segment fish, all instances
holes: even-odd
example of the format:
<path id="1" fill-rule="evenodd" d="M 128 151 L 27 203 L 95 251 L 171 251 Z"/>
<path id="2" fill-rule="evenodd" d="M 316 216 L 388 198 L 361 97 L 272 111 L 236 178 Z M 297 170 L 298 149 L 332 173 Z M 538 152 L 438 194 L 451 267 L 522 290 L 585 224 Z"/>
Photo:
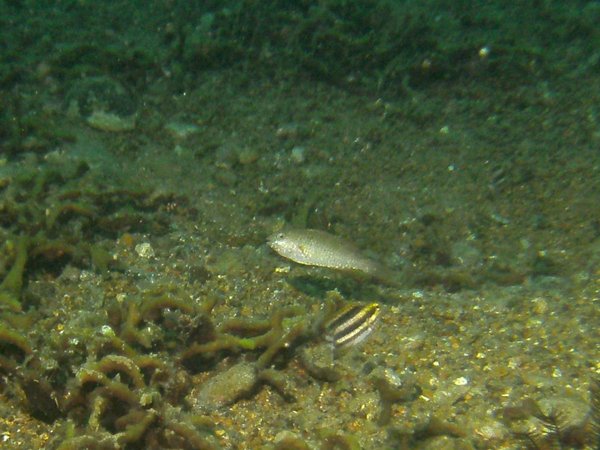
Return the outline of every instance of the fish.
<path id="1" fill-rule="evenodd" d="M 343 308 L 324 323 L 323 327 L 326 341 L 331 343 L 336 350 L 338 350 L 359 344 L 367 338 L 373 331 L 378 320 L 380 312 L 380 305 L 376 303 L 371 303 L 366 305 L 360 304 L 350 304 Z"/>
<path id="2" fill-rule="evenodd" d="M 268 245 L 281 256 L 299 264 L 333 269 L 337 270 L 364 274 L 390 284 L 397 284 L 395 274 L 380 263 L 363 255 L 361 251 L 351 243 L 339 237 L 323 231 L 314 229 L 291 229 L 278 232 L 270 236 L 267 240 Z"/>

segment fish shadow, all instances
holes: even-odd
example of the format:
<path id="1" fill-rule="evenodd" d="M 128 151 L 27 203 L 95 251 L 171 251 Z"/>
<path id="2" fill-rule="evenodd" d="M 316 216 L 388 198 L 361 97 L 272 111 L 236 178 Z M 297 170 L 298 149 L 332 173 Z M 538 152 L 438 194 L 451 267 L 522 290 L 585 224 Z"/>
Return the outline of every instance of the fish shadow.
<path id="1" fill-rule="evenodd" d="M 373 285 L 357 279 L 349 278 L 331 278 L 318 276 L 304 275 L 289 277 L 288 282 L 293 288 L 310 297 L 321 299 L 324 298 L 329 291 L 336 290 L 345 298 L 350 300 L 370 302 L 377 301 L 385 302 L 379 290 Z"/>

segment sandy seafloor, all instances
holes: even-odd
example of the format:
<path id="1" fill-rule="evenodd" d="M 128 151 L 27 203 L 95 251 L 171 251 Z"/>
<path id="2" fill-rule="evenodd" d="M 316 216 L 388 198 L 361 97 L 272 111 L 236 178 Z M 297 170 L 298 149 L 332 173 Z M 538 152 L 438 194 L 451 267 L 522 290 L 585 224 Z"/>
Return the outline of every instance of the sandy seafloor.
<path id="1" fill-rule="evenodd" d="M 125 269 L 104 274 L 68 263 L 59 274 L 34 273 L 28 281 L 30 290 L 52 284 L 51 309 L 57 323 L 65 323 L 82 311 L 100 308 L 105 297 L 174 283 L 195 299 L 216 293 L 222 298 L 212 313 L 215 323 L 231 318 L 268 318 L 274 309 L 295 304 L 308 311 L 319 310 L 327 291 L 337 289 L 346 300 L 381 303 L 381 319 L 368 341 L 338 358 L 341 379 L 333 383 L 316 379 L 305 370 L 298 356 L 310 342 L 295 347 L 281 370 L 292 384 L 294 402 L 269 385 L 261 385 L 233 404 L 210 412 L 215 437 L 223 448 L 260 449 L 292 434 L 304 439 L 311 448 L 322 448 L 324 429 L 354 436 L 363 449 L 509 449 L 530 448 L 505 416 L 506 409 L 533 398 L 545 412 L 561 408 L 575 426 L 585 423 L 590 407 L 590 380 L 600 375 L 600 122 L 597 116 L 600 97 L 600 77 L 540 79 L 539 83 L 507 90 L 503 84 L 466 79 L 404 94 L 395 100 L 342 89 L 314 80 L 249 80 L 234 71 L 209 72 L 187 95 L 154 94 L 144 104 L 135 130 L 121 133 L 98 130 L 57 108 L 75 141 L 60 144 L 51 151 L 2 160 L 3 177 L 43 165 L 71 165 L 82 159 L 91 165 L 86 179 L 110 189 L 132 186 L 159 193 L 175 193 L 165 234 L 134 233 L 101 242 Z M 267 248 L 266 237 L 286 224 L 325 229 L 356 243 L 366 253 L 405 275 L 403 285 L 391 287 L 321 269 L 303 267 L 283 259 Z M 50 424 L 29 417 L 10 388 L 2 394 L 1 448 L 40 448 L 60 430 L 60 419 Z M 381 424 L 382 403 L 372 374 L 385 372 L 418 385 L 418 396 L 392 403 L 389 420 Z M 199 383 L 241 360 L 256 358 L 256 354 L 229 355 L 211 371 L 191 376 L 192 383 Z M 169 134 L 167 124 L 195 126 L 188 136 Z M 561 442 L 562 448 L 593 448 L 590 442 Z M 56 100 L 48 93 L 46 106 L 52 109 Z"/>

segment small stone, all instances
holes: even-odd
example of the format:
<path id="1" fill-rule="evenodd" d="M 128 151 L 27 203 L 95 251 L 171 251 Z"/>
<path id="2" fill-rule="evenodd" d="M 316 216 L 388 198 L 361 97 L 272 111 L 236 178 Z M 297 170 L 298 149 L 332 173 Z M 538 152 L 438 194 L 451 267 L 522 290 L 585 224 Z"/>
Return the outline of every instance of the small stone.
<path id="1" fill-rule="evenodd" d="M 300 133 L 300 129 L 298 124 L 293 123 L 289 123 L 281 126 L 277 129 L 276 134 L 277 137 L 283 139 L 292 139 L 297 138 Z"/>
<path id="2" fill-rule="evenodd" d="M 150 243 L 145 242 L 136 245 L 135 250 L 138 255 L 143 258 L 151 258 L 155 256 L 155 252 Z"/>
<path id="3" fill-rule="evenodd" d="M 305 152 L 306 154 L 305 148 L 300 146 L 296 146 L 291 149 L 290 157 L 291 161 L 297 164 L 301 164 L 305 162 L 306 157 Z"/>
<path id="4" fill-rule="evenodd" d="M 165 125 L 165 130 L 173 137 L 178 140 L 183 140 L 191 136 L 200 132 L 201 128 L 193 123 L 171 122 Z"/>
<path id="5" fill-rule="evenodd" d="M 459 377 L 454 380 L 454 384 L 457 386 L 466 386 L 469 382 L 469 380 L 465 377 Z"/>
<path id="6" fill-rule="evenodd" d="M 534 298 L 531 302 L 533 306 L 532 307 L 533 312 L 540 315 L 547 313 L 549 306 L 548 307 L 548 303 L 544 298 L 536 297 L 538 298 Z"/>
<path id="7" fill-rule="evenodd" d="M 94 111 L 86 120 L 91 127 L 102 131 L 111 132 L 120 132 L 135 130 L 135 115 L 127 116 L 120 116 L 116 114 L 102 111 Z"/>

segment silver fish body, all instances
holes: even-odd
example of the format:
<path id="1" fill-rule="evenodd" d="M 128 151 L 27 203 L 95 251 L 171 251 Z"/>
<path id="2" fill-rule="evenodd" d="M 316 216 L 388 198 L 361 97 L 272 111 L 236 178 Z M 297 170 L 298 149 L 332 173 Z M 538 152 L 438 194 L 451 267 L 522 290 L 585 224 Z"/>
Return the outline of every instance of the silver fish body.
<path id="1" fill-rule="evenodd" d="M 360 272 L 378 278 L 386 274 L 386 269 L 379 263 L 365 256 L 351 243 L 341 238 L 319 230 L 311 229 L 297 229 L 278 232 L 268 238 L 268 245 L 278 254 L 299 264 L 322 267 L 346 271 Z"/>

